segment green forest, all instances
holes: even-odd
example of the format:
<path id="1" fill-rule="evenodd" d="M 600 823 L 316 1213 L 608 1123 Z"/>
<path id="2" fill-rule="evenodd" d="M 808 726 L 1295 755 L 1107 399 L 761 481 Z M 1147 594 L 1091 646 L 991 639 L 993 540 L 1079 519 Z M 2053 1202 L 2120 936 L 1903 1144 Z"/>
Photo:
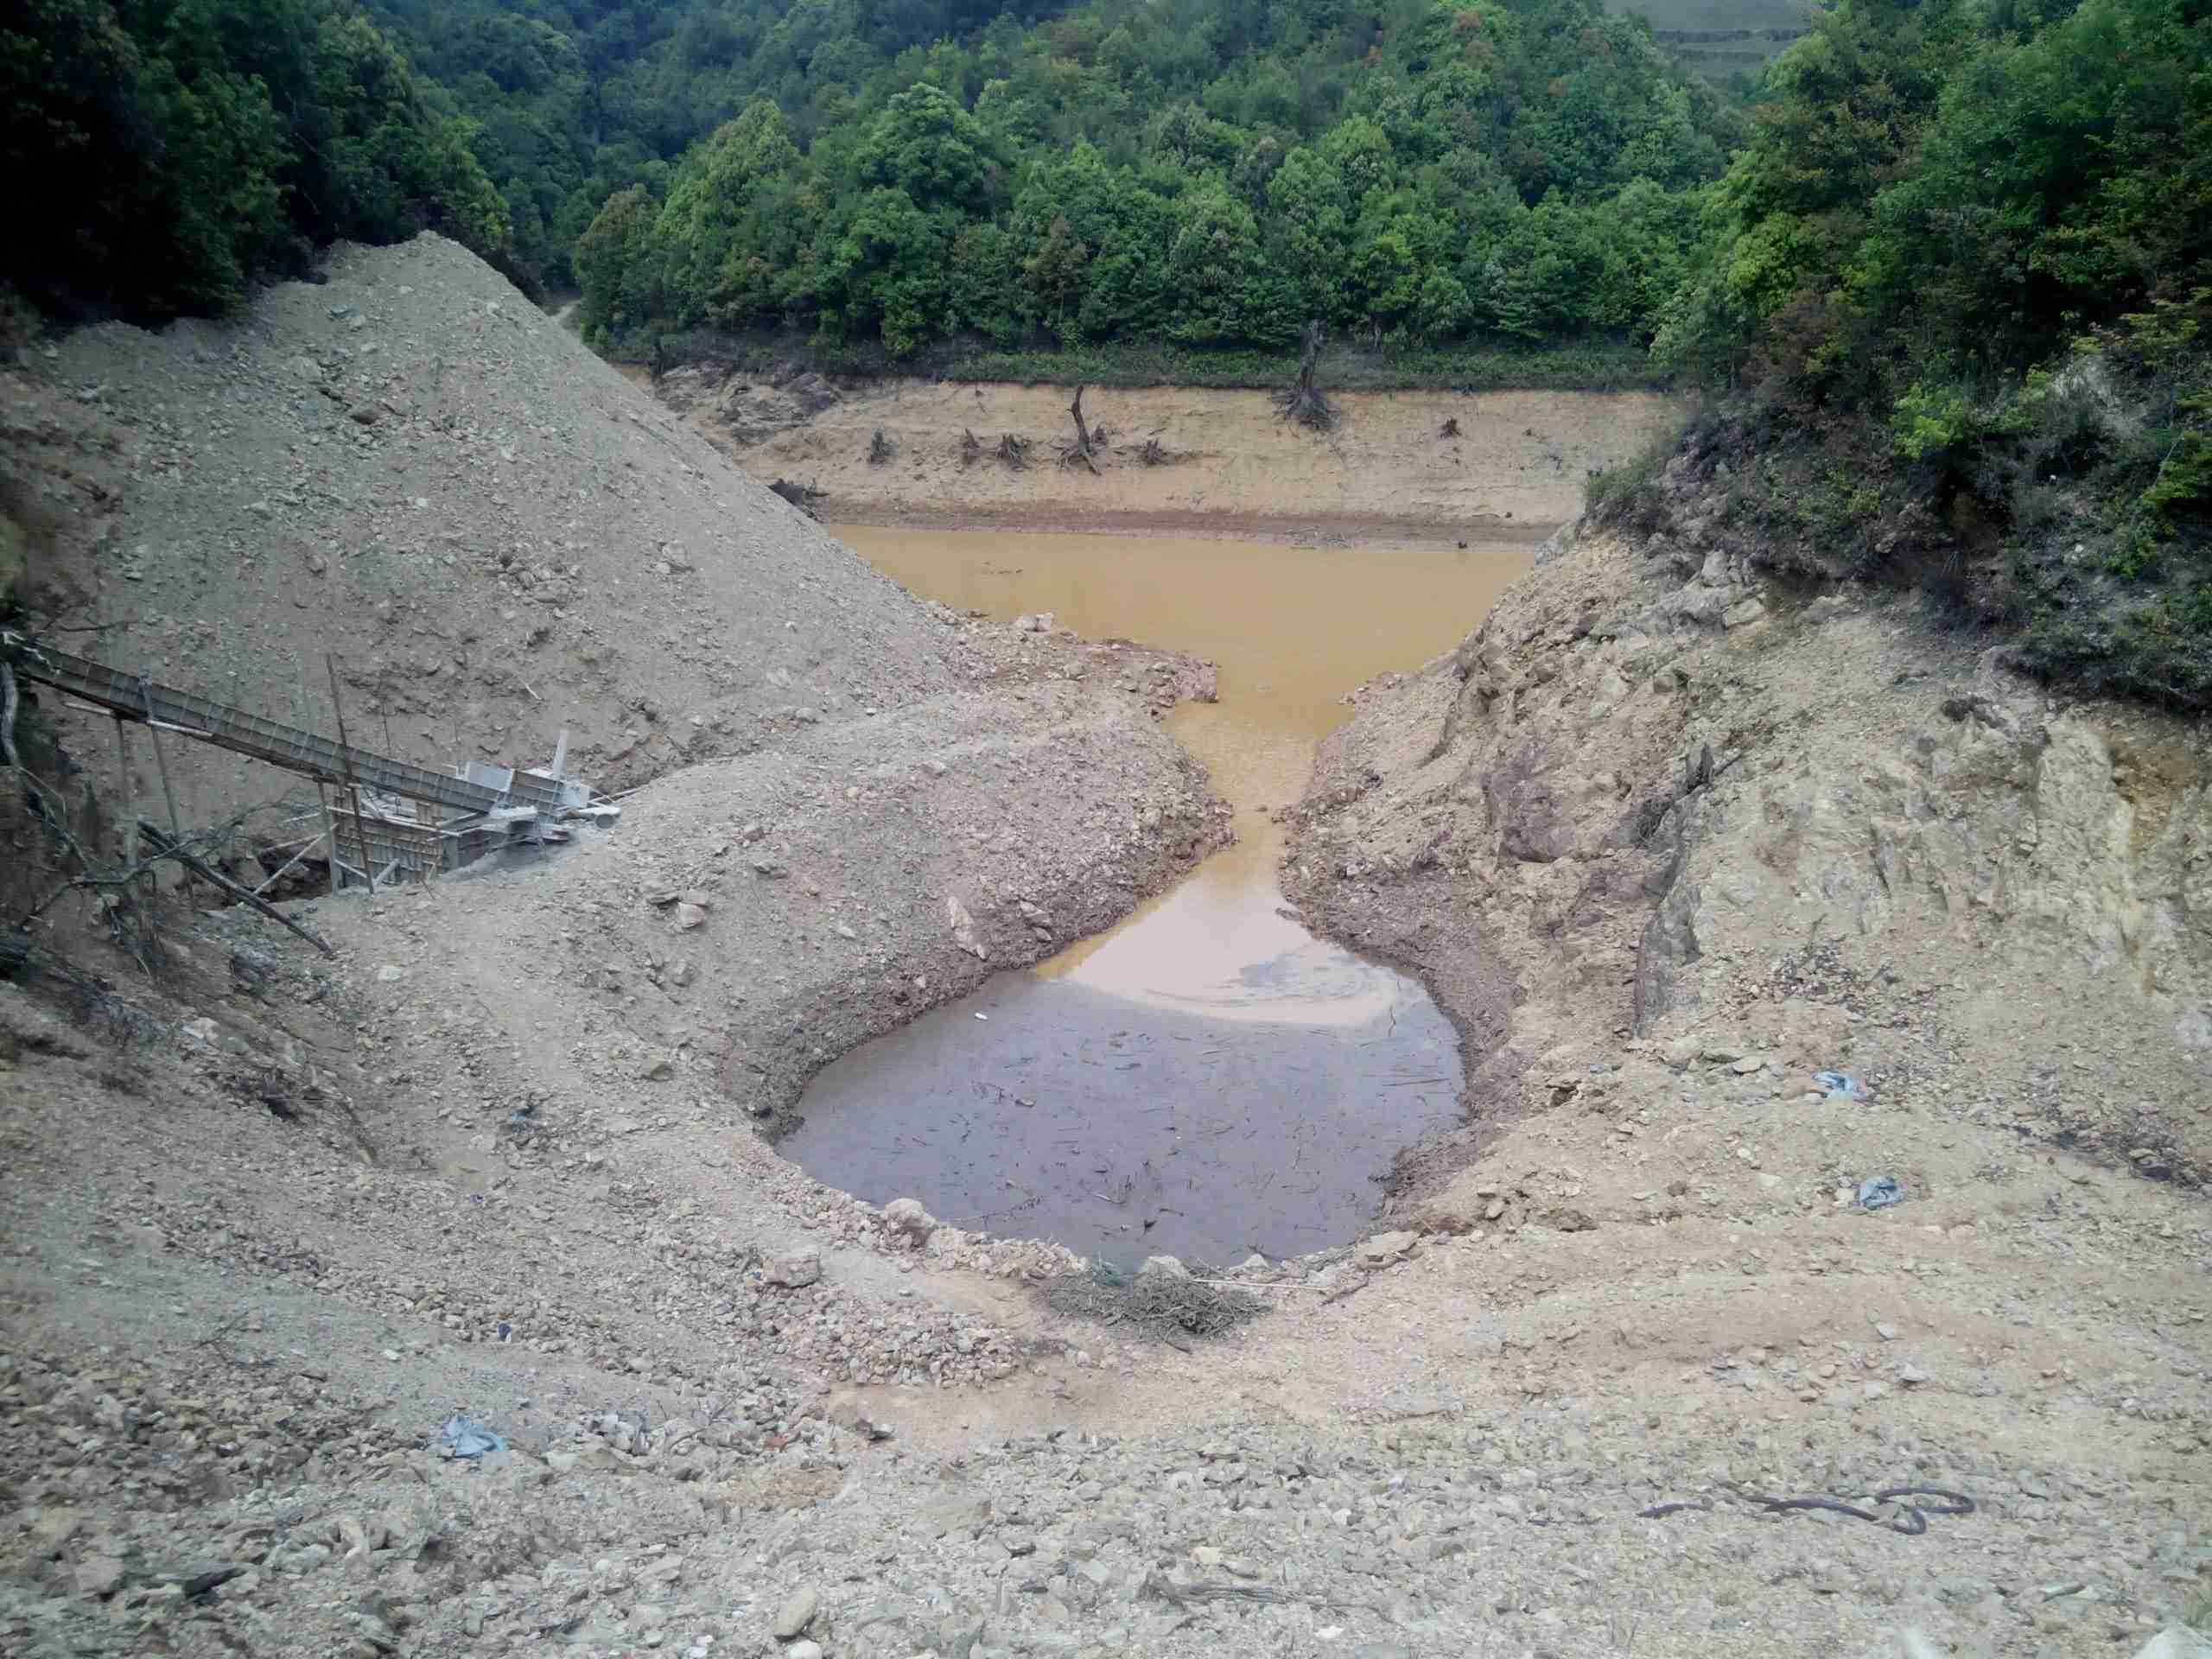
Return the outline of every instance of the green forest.
<path id="1" fill-rule="evenodd" d="M 2185 708 L 2212 707 L 2212 4 L 2196 0 L 1937 0 L 1913 8 L 1846 0 L 1769 68 L 1748 142 L 1705 200 L 1689 276 L 1663 307 L 1654 355 L 1717 393 L 1688 437 L 1687 454 L 1718 488 L 1727 523 L 1771 563 L 1908 584 L 1935 597 L 1959 620 L 1999 627 L 2022 667 Z M 1661 454 L 1601 484 L 1599 504 L 1633 522 L 1659 508 Z"/>
<path id="2" fill-rule="evenodd" d="M 321 243 L 445 230 L 536 290 L 577 288 L 594 341 L 632 347 L 664 328 L 798 327 L 826 346 L 867 342 L 893 359 L 949 335 L 1071 347 L 1111 340 L 1223 349 L 1282 347 L 1316 319 L 1343 337 L 1414 351 L 1459 340 L 1649 342 L 1659 365 L 1722 383 L 1787 382 L 1796 399 L 1901 398 L 1936 434 L 1964 419 L 1943 378 L 1890 385 L 1899 354 L 1956 376 L 2024 366 L 2097 323 L 2185 289 L 2202 256 L 2206 20 L 2188 0 L 1841 1 L 1741 99 L 1676 72 L 1640 21 L 1586 1 L 1103 0 L 1006 12 L 972 0 L 23 0 L 0 30 L 6 162 L 27 197 L 10 279 L 48 311 L 153 317 L 235 305 L 256 280 L 301 271 Z"/>
<path id="3" fill-rule="evenodd" d="M 1644 338 L 1682 276 L 1704 196 L 1749 130 L 1738 107 L 1669 66 L 1643 23 L 1583 0 L 1355 7 L 1335 0 L 1122 0 L 1023 13 L 946 0 L 861 8 L 854 0 L 676 0 L 657 6 L 505 0 L 30 0 L 25 17 L 0 26 L 8 160 L 35 186 L 35 245 L 17 251 L 16 285 L 48 308 L 155 316 L 233 304 L 254 279 L 296 271 L 317 242 L 442 228 L 531 288 L 581 288 L 593 337 L 603 345 L 668 327 L 798 325 L 826 344 L 871 341 L 897 357 L 931 337 L 1279 346 L 1313 319 L 1380 341 L 1548 340 L 1596 332 Z"/>
<path id="4" fill-rule="evenodd" d="M 16 0 L 0 17 L 0 158 L 16 203 L 0 276 L 21 302 L 62 318 L 115 315 L 150 320 L 234 308 L 257 281 L 307 271 L 317 248 L 340 238 L 378 243 L 436 227 L 499 263 L 510 259 L 510 213 L 474 154 L 469 124 L 431 99 L 403 53 L 357 9 L 312 0 Z"/>
<path id="5" fill-rule="evenodd" d="M 669 172 L 614 194 L 575 245 L 587 325 L 608 339 L 645 327 L 799 322 L 827 343 L 876 340 L 894 357 L 944 334 L 1073 343 L 1125 338 L 1196 346 L 1287 344 L 1310 319 L 1374 342 L 1429 343 L 1482 333 L 1535 340 L 1611 330 L 1647 335 L 1684 272 L 1703 197 L 1746 130 L 1740 111 L 1672 69 L 1642 23 L 1585 0 L 1402 3 L 1382 10 L 1319 0 L 1259 9 L 1224 0 L 1103 0 L 1027 29 L 1002 16 L 968 38 L 907 48 L 833 96 L 764 44 L 760 91 Z"/>
<path id="6" fill-rule="evenodd" d="M 1375 343 L 1626 338 L 1707 382 L 1784 385 L 1798 404 L 1890 399 L 1931 449 L 1972 425 L 1967 380 L 2027 365 L 2154 301 L 2185 302 L 2206 252 L 2208 21 L 2197 0 L 1842 0 L 1740 100 L 1678 74 L 1639 22 L 1587 0 L 1399 0 L 1369 7 L 1332 0 L 1109 0 L 1017 14 L 966 0 L 912 0 L 864 10 L 851 0 L 674 0 L 658 6 L 506 0 L 21 0 L 0 27 L 0 146 L 23 200 L 6 274 L 22 296 L 60 314 L 157 316 L 234 306 L 256 281 L 302 270 L 320 244 L 445 230 L 533 287 L 581 288 L 587 325 L 602 344 L 662 327 L 798 325 L 827 344 L 872 340 L 894 356 L 950 334 L 1073 345 L 1116 340 L 1230 348 L 1281 346 L 1312 320 Z"/>

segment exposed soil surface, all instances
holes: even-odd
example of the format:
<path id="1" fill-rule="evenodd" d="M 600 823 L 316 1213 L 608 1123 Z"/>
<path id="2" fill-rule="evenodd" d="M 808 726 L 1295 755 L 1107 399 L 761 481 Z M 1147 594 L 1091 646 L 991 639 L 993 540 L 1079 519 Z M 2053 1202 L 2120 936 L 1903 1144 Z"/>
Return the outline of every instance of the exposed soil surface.
<path id="1" fill-rule="evenodd" d="M 815 375 L 780 385 L 734 378 L 709 366 L 665 375 L 656 391 L 764 483 L 782 477 L 823 491 L 823 515 L 843 522 L 1318 538 L 1410 535 L 1489 539 L 1524 526 L 1533 539 L 1579 512 L 1587 474 L 1631 457 L 1677 418 L 1671 400 L 1654 393 L 1355 393 L 1337 397 L 1340 421 L 1325 436 L 1284 423 L 1266 392 L 1174 389 L 1087 391 L 1084 409 L 1089 426 L 1106 429 L 1096 474 L 1058 458 L 1073 431 L 1068 388 L 896 382 L 838 387 Z M 1013 466 L 997 450 L 1008 435 L 1027 445 L 1028 462 Z M 878 431 L 889 448 L 887 460 L 870 460 Z"/>
<path id="2" fill-rule="evenodd" d="M 1387 1229 L 1351 1249 L 1236 1274 L 1273 1311 L 1210 1340 L 1052 1313 L 1042 1291 L 1072 1259 L 822 1188 L 752 1131 L 818 1065 L 894 1019 L 1042 952 L 1027 903 L 1059 940 L 1104 925 L 1204 852 L 1222 826 L 1154 711 L 1205 688 L 1196 664 L 958 620 L 901 596 L 595 365 L 484 270 L 435 242 L 339 262 L 402 316 L 407 380 L 493 359 L 454 420 L 486 435 L 446 496 L 581 543 L 691 499 L 739 575 L 607 564 L 572 617 L 659 596 L 609 640 L 676 715 L 729 674 L 730 749 L 653 782 L 612 836 L 460 883 L 294 907 L 338 950 L 334 962 L 257 917 L 172 909 L 183 955 L 157 985 L 97 944 L 97 918 L 66 902 L 38 938 L 106 976 L 105 993 L 1 983 L 0 1650 L 60 1654 L 1112 1655 L 2132 1655 L 2158 1626 L 2203 1612 L 2212 1557 L 2212 1234 L 2205 1208 L 2209 808 L 2202 727 L 2101 705 L 2054 705 L 1896 605 L 1770 590 L 1722 547 L 1561 543 L 1453 656 L 1373 688 L 1323 759 L 1285 880 L 1312 922 L 1418 971 L 1470 1034 L 1482 1129 L 1410 1169 Z M 428 582 L 406 628 L 537 605 L 398 527 L 427 521 L 370 487 L 377 467 L 455 454 L 433 424 L 365 460 L 302 424 L 231 451 L 277 384 L 258 354 L 348 296 L 288 289 L 232 327 L 67 343 L 6 390 L 62 569 L 131 556 L 165 588 L 149 663 L 266 675 L 299 616 L 380 632 L 279 565 L 286 515 L 362 532 L 343 566 Z M 521 741 L 578 719 L 612 765 L 626 675 L 594 680 L 575 658 L 577 715 L 475 682 Z M 54 362 L 162 365 L 148 391 L 80 402 Z M 207 512 L 206 559 L 159 558 L 158 525 Z M 444 1454 L 456 1412 L 506 1437 L 480 1461 Z M 11 871 L 51 858 L 34 824 L 7 821 Z M 1866 1176 L 1894 1176 L 1904 1202 L 1868 1212 L 1850 1200 Z M 1878 1495 L 1901 1486 L 1967 1493 L 1910 1512 Z M 528 494 L 490 471 L 506 423 Z M 1764 1503 L 1821 1496 L 1896 1522 Z M 507 409 L 575 397 L 573 426 Z"/>

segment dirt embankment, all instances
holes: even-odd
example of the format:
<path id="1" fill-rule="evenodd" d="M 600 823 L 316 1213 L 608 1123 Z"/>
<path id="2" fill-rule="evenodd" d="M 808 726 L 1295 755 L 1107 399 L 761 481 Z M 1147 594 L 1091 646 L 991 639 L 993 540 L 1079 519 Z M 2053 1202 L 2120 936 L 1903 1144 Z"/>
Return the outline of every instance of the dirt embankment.
<path id="1" fill-rule="evenodd" d="M 27 630 L 84 642 L 102 661 L 313 730 L 333 731 L 331 658 L 353 742 L 437 766 L 480 756 L 539 762 L 567 731 L 570 772 L 607 791 L 682 770 L 685 780 L 632 798 L 615 851 L 594 844 L 551 867 L 548 932 L 526 945 L 536 964 L 569 957 L 586 1010 L 560 1020 L 579 1039 L 609 1010 L 627 1042 L 582 1064 L 620 1084 L 643 1049 L 767 1116 L 827 1059 L 1004 965 L 1110 925 L 1225 835 L 1202 772 L 1155 725 L 1177 700 L 1212 696 L 1212 671 L 1174 655 L 979 625 L 918 600 L 723 460 L 457 245 L 429 235 L 399 248 L 336 250 L 321 283 L 279 286 L 237 323 L 86 329 L 12 377 L 7 499 L 37 523 Z M 160 780 L 111 760 L 103 718 L 50 696 L 39 708 L 118 822 L 173 790 L 185 829 L 197 832 L 258 801 L 297 821 L 314 797 L 298 778 L 172 739 Z M 27 908 L 60 879 L 38 823 L 25 817 L 0 825 L 15 845 L 0 893 Z M 696 975 L 667 984 L 652 886 L 688 917 L 722 911 L 722 925 L 684 941 Z M 496 959 L 517 918 L 504 896 L 487 901 L 482 957 Z M 458 931 L 483 895 L 443 887 Z M 609 891 L 609 867 L 652 872 Z"/>
<path id="2" fill-rule="evenodd" d="M 1671 400 L 1654 393 L 1355 393 L 1338 396 L 1338 425 L 1324 435 L 1285 424 L 1266 392 L 1168 388 L 1089 391 L 1083 408 L 1097 441 L 1097 473 L 1060 458 L 1074 431 L 1067 387 L 895 382 L 840 388 L 815 375 L 775 385 L 705 366 L 664 376 L 655 390 L 748 472 L 766 482 L 779 477 L 824 492 L 823 516 L 845 522 L 1286 536 L 1458 536 L 1544 530 L 1579 513 L 1587 474 L 1630 458 L 1676 418 Z M 1028 457 L 1018 464 L 1001 452 L 1009 435 Z"/>

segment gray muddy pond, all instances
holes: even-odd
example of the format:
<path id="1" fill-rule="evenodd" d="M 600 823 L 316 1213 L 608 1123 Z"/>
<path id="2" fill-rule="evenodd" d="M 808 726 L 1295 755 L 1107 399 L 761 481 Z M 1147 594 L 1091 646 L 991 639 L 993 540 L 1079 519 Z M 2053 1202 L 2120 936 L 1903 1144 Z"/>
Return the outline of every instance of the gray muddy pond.
<path id="1" fill-rule="evenodd" d="M 1419 983 L 1309 934 L 1287 909 L 1275 877 L 1282 836 L 1268 812 L 1300 797 L 1319 741 L 1349 715 L 1344 694 L 1381 672 L 1413 668 L 1456 645 L 1531 559 L 1528 546 L 1310 548 L 1210 539 L 848 528 L 838 536 L 918 594 L 1004 618 L 1043 610 L 1084 636 L 1131 638 L 1211 658 L 1218 665 L 1219 702 L 1177 709 L 1167 721 L 1236 810 L 1239 839 L 1120 925 L 1029 970 L 1000 974 L 979 991 L 846 1055 L 817 1077 L 781 1150 L 817 1178 L 874 1203 L 912 1196 L 944 1221 L 969 1230 L 1045 1238 L 1123 1265 L 1158 1253 L 1208 1263 L 1298 1254 L 1349 1240 L 1375 1215 L 1395 1154 L 1454 1118 L 1462 1077 L 1455 1033 Z"/>

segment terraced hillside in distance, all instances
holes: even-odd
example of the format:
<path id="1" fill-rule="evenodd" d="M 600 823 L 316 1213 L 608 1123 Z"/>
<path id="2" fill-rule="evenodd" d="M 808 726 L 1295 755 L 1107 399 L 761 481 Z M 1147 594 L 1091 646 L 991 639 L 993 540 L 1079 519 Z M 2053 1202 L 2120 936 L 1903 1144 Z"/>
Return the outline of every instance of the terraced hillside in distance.
<path id="1" fill-rule="evenodd" d="M 1763 65 L 1805 33 L 1819 8 L 1809 0 L 1618 0 L 1618 9 L 1649 20 L 1660 43 L 1686 67 L 1722 84 L 1737 73 L 1754 77 Z"/>

